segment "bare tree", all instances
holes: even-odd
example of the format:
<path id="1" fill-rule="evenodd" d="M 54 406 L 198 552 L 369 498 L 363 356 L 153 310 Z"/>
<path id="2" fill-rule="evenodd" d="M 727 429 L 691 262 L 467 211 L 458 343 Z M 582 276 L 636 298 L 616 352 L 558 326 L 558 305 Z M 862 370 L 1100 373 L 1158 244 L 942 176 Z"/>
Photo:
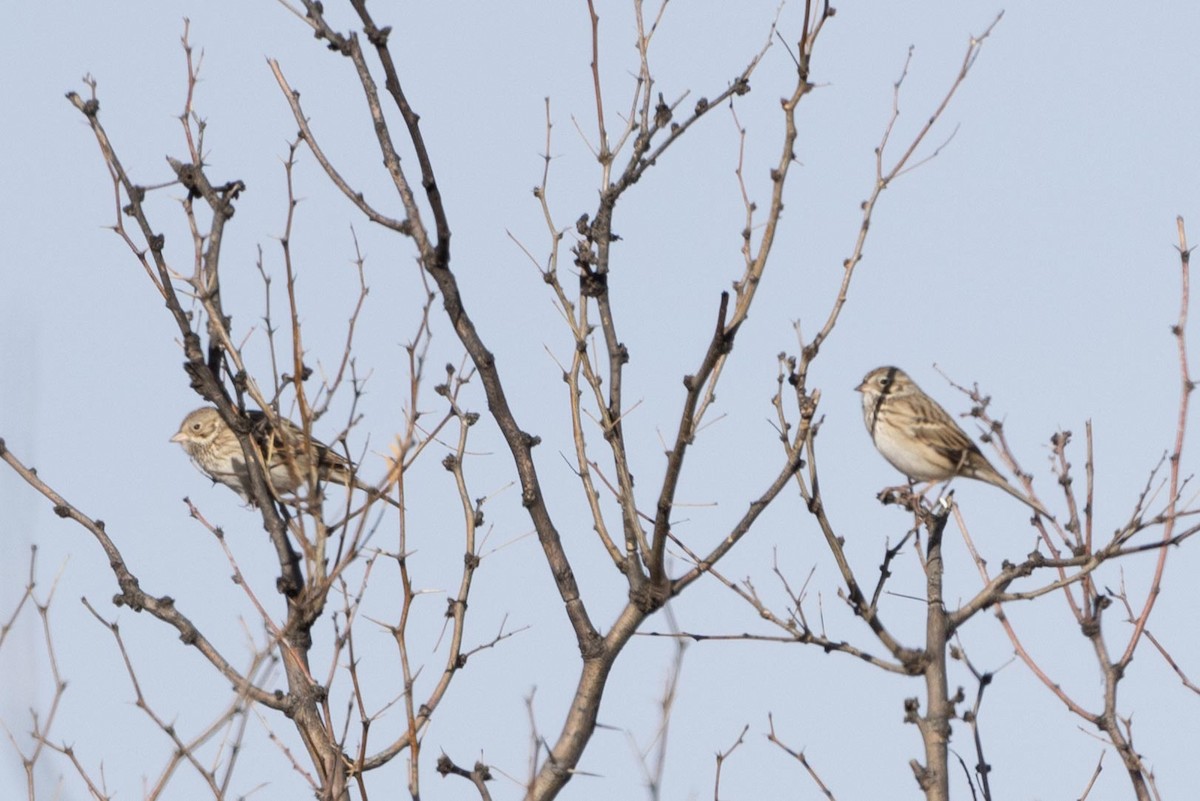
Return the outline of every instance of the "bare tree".
<path id="1" fill-rule="evenodd" d="M 956 755 L 949 745 L 956 720 L 972 731 L 974 764 L 957 757 L 973 793 L 991 799 L 984 692 L 995 676 L 975 665 L 957 638 L 986 611 L 999 619 L 1017 656 L 1055 698 L 1097 731 L 1123 762 L 1134 798 L 1155 797 L 1153 773 L 1135 745 L 1117 693 L 1146 640 L 1170 661 L 1168 639 L 1154 636 L 1149 625 L 1174 546 L 1192 537 L 1182 465 L 1192 380 L 1187 365 L 1188 242 L 1179 221 L 1180 316 L 1173 329 L 1180 355 L 1177 439 L 1125 521 L 1111 536 L 1096 535 L 1088 427 L 1084 489 L 1071 466 L 1071 433 L 1052 437 L 1060 520 L 1034 517 L 1038 548 L 996 570 L 974 551 L 977 590 L 958 602 L 947 596 L 942 547 L 950 518 L 972 548 L 968 521 L 949 494 L 931 500 L 910 485 L 880 493 L 905 513 L 901 537 L 882 552 L 873 583 L 845 552 L 845 536 L 829 516 L 818 474 L 822 389 L 811 380 L 828 341 L 841 330 L 842 315 L 884 190 L 942 151 L 950 136 L 942 119 L 1000 18 L 970 39 L 957 72 L 912 138 L 897 144 L 896 127 L 908 63 L 895 83 L 892 113 L 875 151 L 875 173 L 824 317 L 795 354 L 781 354 L 772 405 L 780 449 L 769 460 L 771 474 L 728 529 L 680 536 L 681 487 L 690 472 L 726 468 L 729 454 L 701 459 L 695 451 L 769 264 L 777 263 L 786 192 L 797 164 L 798 120 L 807 110 L 826 27 L 834 23 L 829 4 L 807 0 L 799 30 L 767 30 L 742 70 L 705 94 L 669 96 L 655 79 L 653 42 L 663 33 L 665 2 L 653 12 L 634 2 L 634 37 L 639 63 L 619 113 L 607 107 L 600 15 L 590 0 L 590 67 L 596 105 L 590 124 L 578 123 L 598 171 L 598 199 L 586 212 L 554 202 L 554 147 L 550 102 L 545 113 L 544 170 L 533 195 L 545 220 L 546 245 L 516 239 L 558 310 L 565 328 L 548 334 L 567 344 L 561 363 L 572 449 L 565 455 L 587 523 L 621 583 L 621 598 L 588 592 L 579 580 L 543 472 L 537 409 L 521 408 L 478 322 L 488 297 L 473 297 L 461 284 L 451 233 L 473 223 L 454 217 L 447 195 L 460 189 L 439 183 L 439 163 L 409 94 L 426 77 L 398 67 L 390 35 L 363 0 L 349 0 L 353 22 L 335 22 L 319 1 L 284 4 L 326 50 L 330 75 L 360 94 L 392 197 L 372 198 L 341 167 L 301 87 L 272 59 L 269 67 L 299 129 L 282 167 L 288 184 L 278 272 L 259 257 L 265 301 L 261 326 L 253 339 L 233 322 L 225 242 L 246 186 L 238 177 L 217 176 L 204 157 L 206 125 L 195 104 L 200 70 L 185 27 L 184 155 L 169 160 L 190 242 L 167 243 L 161 186 L 146 186 L 123 165 L 121 134 L 105 128 L 96 83 L 67 97 L 89 126 L 111 177 L 116 208 L 113 227 L 166 306 L 195 392 L 235 434 L 245 464 L 247 511 L 267 534 L 276 568 L 272 583 L 250 574 L 202 503 L 188 500 L 188 511 L 224 554 L 244 602 L 254 611 L 241 658 L 196 619 L 196 611 L 143 588 L 152 583 L 94 511 L 81 508 L 0 441 L 0 458 L 101 548 L 119 589 L 113 601 L 174 630 L 232 688 L 209 722 L 189 736 L 162 713 L 141 689 L 137 660 L 103 607 L 88 603 L 94 617 L 110 630 L 134 688 L 137 705 L 172 744 L 173 756 L 143 791 L 147 798 L 168 797 L 179 770 L 190 770 L 214 799 L 241 795 L 232 788 L 252 716 L 263 720 L 285 771 L 295 771 L 318 799 L 366 798 L 389 791 L 373 779 L 398 759 L 404 763 L 408 793 L 418 799 L 431 766 L 442 775 L 465 779 L 482 799 L 503 768 L 463 753 L 427 751 L 426 732 L 477 653 L 508 646 L 521 627 L 504 623 L 484 637 L 467 634 L 477 572 L 486 569 L 489 496 L 473 485 L 470 467 L 477 425 L 497 430 L 576 652 L 573 697 L 557 711 L 558 723 L 541 733 L 531 706 L 529 775 L 516 779 L 526 799 L 553 799 L 582 771 L 581 762 L 601 723 L 601 706 L 636 634 L 670 637 L 678 646 L 667 686 L 662 690 L 655 746 L 641 757 L 650 797 L 658 797 L 677 682 L 686 642 L 738 638 L 814 647 L 920 683 L 904 704 L 905 721 L 917 727 L 924 752 L 910 761 L 919 792 L 929 799 L 949 799 Z M 664 467 L 647 482 L 637 469 L 626 418 L 637 405 L 627 369 L 631 354 L 614 285 L 622 206 L 661 162 L 683 158 L 678 144 L 717 115 L 728 115 L 746 138 L 736 113 L 769 51 L 794 63 L 793 83 L 764 89 L 780 98 L 768 179 L 736 170 L 744 204 L 742 263 L 731 273 L 732 288 L 687 314 L 705 315 L 709 334 L 691 343 L 693 366 L 671 401 L 679 405 L 674 429 L 663 436 Z M 363 462 L 358 405 L 368 374 L 356 357 L 357 320 L 367 300 L 366 255 L 355 246 L 356 298 L 337 358 L 330 368 L 313 364 L 293 247 L 299 197 L 293 170 L 303 153 L 323 169 L 329 185 L 362 219 L 390 233 L 396 252 L 412 256 L 424 290 L 420 297 L 386 301 L 415 307 L 405 351 L 404 425 L 388 435 L 384 477 L 370 485 L 356 475 L 344 493 L 314 467 L 323 447 L 313 432 L 343 414 L 334 436 L 324 439 L 350 465 Z M 775 564 L 768 578 L 786 596 L 783 609 L 765 598 L 763 581 L 730 578 L 723 569 L 729 555 L 761 529 L 764 512 L 793 492 L 805 506 L 822 542 L 810 561 L 832 560 L 839 604 L 864 625 L 854 632 L 829 634 L 807 580 Z M 1025 646 L 1005 608 L 1035 604 L 1051 615 L 1058 597 L 1095 653 L 1105 687 L 1094 700 L 1070 695 Z M 432 612 L 412 568 L 424 558 L 409 516 L 425 499 L 413 487 L 444 470 L 455 502 L 439 512 L 459 549 L 445 606 Z M 651 630 L 646 621 L 661 611 L 687 606 L 697 584 L 710 578 L 776 630 L 776 634 Z M 97 770 L 76 758 L 68 735 L 53 730 L 62 682 L 45 714 L 35 717 L 28 751 L 12 738 L 27 773 L 28 798 L 50 797 L 33 770 L 47 751 L 69 759 L 94 798 L 113 797 Z M 915 558 L 924 574 L 923 629 L 919 638 L 900 632 L 888 582 L 897 559 Z M 1031 496 L 1033 486 L 978 387 L 963 388 L 997 453 Z M 774 718 L 756 729 L 797 762 L 824 796 L 835 798 L 837 779 L 776 731 Z M 1145 587 L 1107 590 L 1099 572 L 1133 556 L 1156 560 Z M 415 617 L 445 618 L 435 660 L 418 654 L 410 636 Z M 453 330 L 456 356 L 436 378 L 429 377 L 435 320 Z M 35 567 L 3 631 L 32 609 L 48 622 L 50 599 L 39 596 Z M 395 644 L 386 671 L 363 669 L 364 641 L 381 631 Z M 732 732 L 715 760 L 714 798 L 749 729 Z M 262 428 L 280 432 L 292 422 L 300 440 L 275 454 Z M 976 683 L 972 702 L 950 676 L 962 660 Z M 279 463 L 298 478 L 296 491 L 280 491 L 269 469 Z M 1130 623 L 1120 636 L 1103 618 L 1118 601 Z M 282 276 L 284 312 L 278 312 L 274 281 Z M 45 647 L 52 658 L 57 646 L 46 622 Z"/>

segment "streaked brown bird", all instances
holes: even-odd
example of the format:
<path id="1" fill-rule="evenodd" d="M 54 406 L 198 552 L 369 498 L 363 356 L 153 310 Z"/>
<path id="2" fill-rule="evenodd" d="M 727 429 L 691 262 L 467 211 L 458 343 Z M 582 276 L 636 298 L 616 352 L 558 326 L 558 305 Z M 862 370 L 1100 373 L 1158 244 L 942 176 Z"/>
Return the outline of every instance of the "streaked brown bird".
<path id="1" fill-rule="evenodd" d="M 268 479 L 276 495 L 281 497 L 292 494 L 307 481 L 315 465 L 317 478 L 362 490 L 371 498 L 380 498 L 398 507 L 398 502 L 357 478 L 353 464 L 328 446 L 313 438 L 305 439 L 301 429 L 289 421 L 281 419 L 282 436 L 262 411 L 249 410 L 245 413 L 251 424 L 251 435 L 262 456 Z M 242 447 L 234 433 L 224 421 L 215 407 L 207 406 L 195 410 L 187 415 L 170 441 L 180 444 L 200 470 L 213 480 L 235 490 L 244 501 L 252 504 L 249 475 Z"/>
<path id="2" fill-rule="evenodd" d="M 1023 502 L 1040 515 L 1052 517 L 1044 508 L 1015 489 L 990 463 L 971 439 L 945 410 L 931 398 L 901 369 L 884 365 L 869 372 L 855 391 L 862 393 L 864 421 L 877 449 L 890 464 L 914 481 L 945 481 L 958 476 L 976 479 L 997 486 Z"/>

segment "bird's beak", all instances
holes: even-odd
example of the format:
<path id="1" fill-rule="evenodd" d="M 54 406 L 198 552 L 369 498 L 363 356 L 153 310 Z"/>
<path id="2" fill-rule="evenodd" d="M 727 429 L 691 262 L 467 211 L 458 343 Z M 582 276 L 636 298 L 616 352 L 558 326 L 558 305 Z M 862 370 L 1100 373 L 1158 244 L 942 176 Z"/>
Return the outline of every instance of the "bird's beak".
<path id="1" fill-rule="evenodd" d="M 185 440 L 185 436 L 181 430 L 171 437 L 169 441 L 177 443 L 183 443 Z"/>
<path id="2" fill-rule="evenodd" d="M 854 388 L 856 392 L 861 392 L 863 391 L 866 384 L 866 381 L 864 381 Z"/>

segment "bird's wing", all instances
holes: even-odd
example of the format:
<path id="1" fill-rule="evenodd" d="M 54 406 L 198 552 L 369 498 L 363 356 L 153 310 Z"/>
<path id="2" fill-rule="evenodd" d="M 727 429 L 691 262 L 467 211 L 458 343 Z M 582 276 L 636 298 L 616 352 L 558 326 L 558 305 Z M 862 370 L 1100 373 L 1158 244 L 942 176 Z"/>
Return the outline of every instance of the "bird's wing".
<path id="1" fill-rule="evenodd" d="M 978 447 L 973 441 L 944 409 L 931 403 L 929 406 L 906 408 L 902 423 L 913 437 L 927 443 L 950 462 L 962 466 L 974 461 L 972 455 L 984 458 Z"/>

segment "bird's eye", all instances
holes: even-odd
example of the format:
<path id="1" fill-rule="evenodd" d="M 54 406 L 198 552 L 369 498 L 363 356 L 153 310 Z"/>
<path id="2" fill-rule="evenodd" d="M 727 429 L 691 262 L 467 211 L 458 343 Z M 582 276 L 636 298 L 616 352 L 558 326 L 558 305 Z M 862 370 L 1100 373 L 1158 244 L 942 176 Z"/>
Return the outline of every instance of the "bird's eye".
<path id="1" fill-rule="evenodd" d="M 195 432 L 199 432 L 201 429 L 201 423 L 197 421 L 191 425 L 191 429 Z"/>
<path id="2" fill-rule="evenodd" d="M 885 387 L 889 386 L 892 382 L 891 378 L 886 375 L 879 377 L 879 382 L 880 386 Z"/>

